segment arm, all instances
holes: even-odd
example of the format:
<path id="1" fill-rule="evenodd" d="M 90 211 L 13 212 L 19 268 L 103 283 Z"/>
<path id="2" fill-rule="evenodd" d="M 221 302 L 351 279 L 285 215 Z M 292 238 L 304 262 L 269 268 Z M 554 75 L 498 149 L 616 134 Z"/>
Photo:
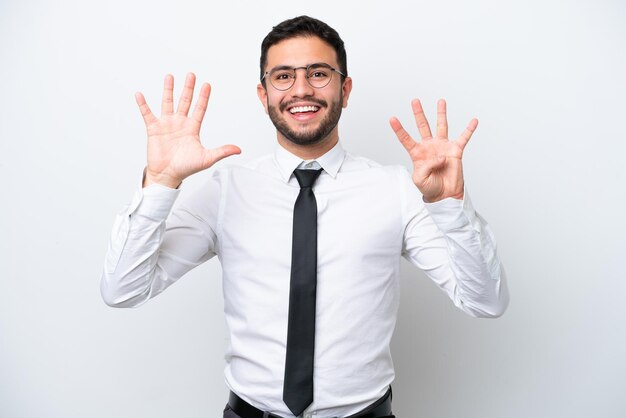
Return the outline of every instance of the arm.
<path id="1" fill-rule="evenodd" d="M 497 255 L 496 241 L 492 230 L 482 217 L 476 213 L 466 192 L 463 200 L 448 198 L 435 203 L 424 204 L 419 194 L 414 192 L 405 214 L 409 219 L 404 235 L 403 256 L 418 267 L 446 293 L 457 307 L 473 317 L 500 317 L 508 307 L 509 297 L 504 270 Z M 405 174 L 405 182 L 409 193 L 413 185 Z"/>
<path id="2" fill-rule="evenodd" d="M 391 126 L 412 160 L 414 168 L 411 182 L 406 180 L 410 204 L 406 214 L 410 218 L 405 229 L 403 255 L 420 268 L 447 293 L 457 307 L 473 316 L 484 317 L 498 317 L 506 310 L 509 299 L 504 272 L 497 256 L 495 237 L 487 224 L 475 211 L 465 191 L 462 164 L 462 154 L 478 123 L 477 119 L 472 119 L 465 130 L 456 141 L 449 141 L 445 100 L 439 100 L 437 108 L 437 133 L 434 139 L 419 100 L 413 100 L 412 108 L 422 141 L 415 142 L 395 117 L 390 120 Z M 422 195 L 421 203 L 416 195 L 414 187 L 418 188 Z"/>
<path id="3" fill-rule="evenodd" d="M 224 157 L 241 152 L 238 148 L 230 144 L 209 151 L 200 144 L 199 132 L 209 98 L 210 86 L 204 83 L 192 115 L 188 117 L 196 76 L 188 74 L 176 114 L 173 110 L 173 78 L 169 74 L 165 79 L 161 119 L 157 119 L 150 110 L 141 92 L 136 94 L 136 100 L 146 124 L 148 136 L 148 160 L 144 181 L 144 189 L 136 193 L 130 206 L 116 217 L 101 281 L 101 293 L 105 302 L 111 306 L 124 307 L 136 306 L 157 295 L 188 271 L 214 255 L 216 237 L 209 223 L 194 211 L 182 206 L 166 221 L 179 191 L 174 189 L 189 175 L 209 167 Z M 207 189 L 209 193 L 207 207 L 212 208 L 219 204 L 219 185 L 214 180 Z"/>
<path id="4" fill-rule="evenodd" d="M 174 210 L 169 214 L 180 191 L 156 184 L 137 191 L 130 205 L 116 216 L 101 280 L 101 294 L 106 304 L 115 307 L 131 307 L 138 306 L 159 294 L 190 270 L 212 257 L 216 254 L 217 238 L 214 231 L 219 205 L 219 182 L 213 177 L 202 190 L 202 196 L 194 195 L 183 197 Z"/>

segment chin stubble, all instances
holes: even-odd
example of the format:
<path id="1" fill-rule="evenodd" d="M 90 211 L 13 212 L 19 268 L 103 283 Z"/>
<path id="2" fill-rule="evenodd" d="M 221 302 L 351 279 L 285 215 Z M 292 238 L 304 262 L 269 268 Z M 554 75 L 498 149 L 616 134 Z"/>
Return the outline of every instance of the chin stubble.
<path id="1" fill-rule="evenodd" d="M 268 105 L 268 111 L 270 119 L 278 131 L 289 141 L 297 145 L 308 146 L 316 144 L 320 142 L 329 135 L 332 130 L 336 127 L 340 118 L 342 110 L 342 95 L 340 95 L 339 100 L 332 102 L 329 107 L 327 102 L 319 99 L 305 98 L 301 101 L 313 102 L 323 108 L 328 108 L 328 112 L 316 129 L 297 132 L 290 128 L 282 114 L 294 101 L 280 104 L 279 111 L 275 106 Z"/>

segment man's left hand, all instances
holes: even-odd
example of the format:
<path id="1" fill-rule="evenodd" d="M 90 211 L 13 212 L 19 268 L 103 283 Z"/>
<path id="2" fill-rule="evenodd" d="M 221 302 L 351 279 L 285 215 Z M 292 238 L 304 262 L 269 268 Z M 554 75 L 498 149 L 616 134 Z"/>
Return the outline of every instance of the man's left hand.
<path id="1" fill-rule="evenodd" d="M 433 137 L 421 104 L 418 99 L 414 99 L 411 104 L 417 126 L 422 140 L 418 143 L 410 136 L 396 117 L 390 118 L 390 124 L 396 135 L 411 157 L 414 167 L 412 179 L 423 195 L 426 202 L 435 202 L 450 197 L 463 200 L 464 194 L 464 183 L 462 165 L 462 157 L 464 149 L 470 139 L 478 124 L 478 120 L 474 118 L 455 142 L 448 139 L 448 127 L 445 100 L 440 99 L 437 104 L 437 124 L 436 137 Z"/>

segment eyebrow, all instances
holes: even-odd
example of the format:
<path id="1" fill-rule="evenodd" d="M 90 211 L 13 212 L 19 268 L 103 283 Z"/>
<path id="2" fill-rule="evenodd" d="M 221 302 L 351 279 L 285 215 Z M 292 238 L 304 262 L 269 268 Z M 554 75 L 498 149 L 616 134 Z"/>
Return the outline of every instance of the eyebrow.
<path id="1" fill-rule="evenodd" d="M 322 62 L 315 62 L 305 65 L 296 67 L 287 65 L 280 65 L 272 68 L 267 71 L 268 73 L 273 71 L 286 70 L 291 70 L 295 68 L 305 68 L 318 65 L 324 66 L 328 66 L 332 68 L 333 67 L 329 64 Z"/>
<path id="2" fill-rule="evenodd" d="M 275 67 L 274 67 L 268 70 L 268 72 L 271 72 L 277 70 L 290 70 L 296 67 L 285 65 L 280 65 Z"/>

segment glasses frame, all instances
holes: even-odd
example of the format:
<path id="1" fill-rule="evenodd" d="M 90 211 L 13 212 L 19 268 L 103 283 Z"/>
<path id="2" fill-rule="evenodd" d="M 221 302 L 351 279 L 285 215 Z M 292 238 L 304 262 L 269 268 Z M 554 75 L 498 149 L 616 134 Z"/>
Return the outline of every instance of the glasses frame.
<path id="1" fill-rule="evenodd" d="M 272 72 L 280 70 L 292 70 L 294 75 L 293 81 L 289 87 L 285 88 L 280 88 L 275 86 L 270 77 L 269 81 L 273 88 L 280 91 L 286 91 L 292 88 L 295 84 L 297 77 L 297 70 L 301 69 L 305 69 L 305 78 L 310 86 L 314 88 L 319 89 L 324 88 L 329 85 L 332 80 L 332 72 L 335 72 L 344 77 L 348 76 L 339 70 L 326 63 L 322 62 L 314 63 L 305 66 L 295 67 L 283 66 L 279 66 L 275 67 L 269 71 L 265 72 L 261 79 L 262 83 Z M 331 70 L 331 76 L 326 84 L 322 86 L 315 86 L 311 84 L 308 74 L 311 67 L 320 67 L 325 68 Z"/>

